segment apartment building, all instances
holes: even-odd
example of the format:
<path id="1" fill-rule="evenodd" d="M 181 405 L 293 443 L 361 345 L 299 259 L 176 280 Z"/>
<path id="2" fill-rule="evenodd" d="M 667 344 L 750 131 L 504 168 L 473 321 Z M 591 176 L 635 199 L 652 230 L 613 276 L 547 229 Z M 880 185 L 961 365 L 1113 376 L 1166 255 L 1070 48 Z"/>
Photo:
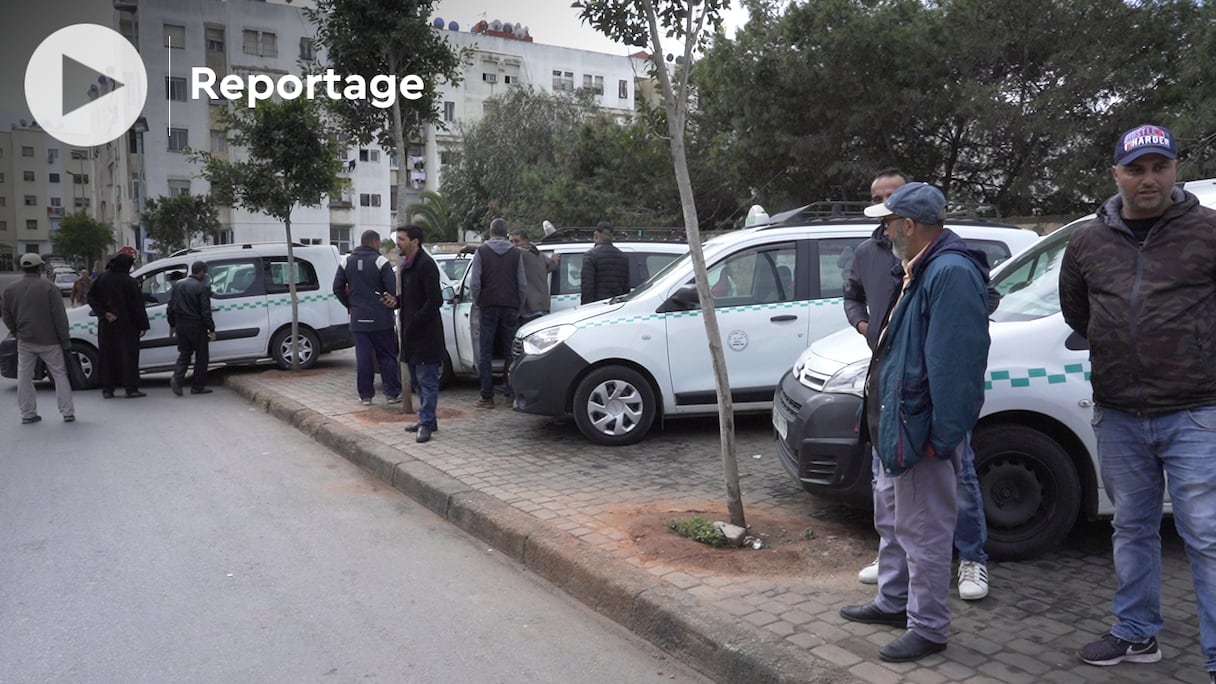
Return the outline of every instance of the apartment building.
<path id="1" fill-rule="evenodd" d="M 14 270 L 17 256 L 27 252 L 49 254 L 55 252 L 51 240 L 65 215 L 78 211 L 92 212 L 94 172 L 90 149 L 66 146 L 53 139 L 33 121 L 21 121 L 11 125 L 9 131 L 0 131 L 0 270 Z"/>

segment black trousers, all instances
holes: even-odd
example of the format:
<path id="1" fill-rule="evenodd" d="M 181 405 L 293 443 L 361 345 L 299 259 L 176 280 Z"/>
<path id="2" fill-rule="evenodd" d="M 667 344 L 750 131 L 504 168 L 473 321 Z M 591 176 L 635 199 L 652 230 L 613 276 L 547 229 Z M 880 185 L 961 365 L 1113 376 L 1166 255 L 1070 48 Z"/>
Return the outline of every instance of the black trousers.
<path id="1" fill-rule="evenodd" d="M 139 390 L 139 365 L 140 343 L 139 331 L 120 321 L 108 322 L 103 319 L 98 324 L 99 362 L 99 378 L 101 387 L 105 393 L 113 393 L 116 387 L 121 386 L 129 393 Z"/>
<path id="2" fill-rule="evenodd" d="M 175 330 L 178 345 L 179 355 L 175 365 L 173 378 L 178 386 L 184 384 L 185 375 L 193 356 L 194 364 L 194 371 L 191 386 L 193 390 L 202 390 L 206 385 L 209 360 L 209 345 L 208 332 L 201 321 L 180 318 L 176 323 Z"/>

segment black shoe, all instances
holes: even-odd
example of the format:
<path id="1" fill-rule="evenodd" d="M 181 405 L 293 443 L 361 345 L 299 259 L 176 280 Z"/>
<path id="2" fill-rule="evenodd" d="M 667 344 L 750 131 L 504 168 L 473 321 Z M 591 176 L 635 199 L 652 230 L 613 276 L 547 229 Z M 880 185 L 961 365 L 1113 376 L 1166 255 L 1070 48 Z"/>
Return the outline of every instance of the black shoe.
<path id="1" fill-rule="evenodd" d="M 423 426 L 419 423 L 414 423 L 416 424 L 411 424 L 404 427 L 404 431 L 412 433 L 418 432 L 420 427 Z M 430 428 L 431 432 L 437 432 L 439 428 L 435 427 Z"/>
<path id="2" fill-rule="evenodd" d="M 22 424 L 31 424 L 36 423 L 41 421 L 42 419 L 40 415 L 35 415 L 31 417 L 22 417 Z"/>
<path id="3" fill-rule="evenodd" d="M 114 398 L 114 392 L 112 391 L 103 391 L 102 395 L 104 399 L 110 399 Z"/>
<path id="4" fill-rule="evenodd" d="M 147 397 L 146 393 L 141 391 L 137 390 L 133 392 L 127 392 L 125 396 L 128 398 L 136 398 Z"/>
<path id="5" fill-rule="evenodd" d="M 947 648 L 947 644 L 934 642 L 924 638 L 909 630 L 879 651 L 880 658 L 887 662 L 905 662 L 918 660 L 929 655 L 943 651 Z"/>
<path id="6" fill-rule="evenodd" d="M 175 396 L 179 397 L 183 396 L 183 391 L 180 383 L 175 379 L 170 379 L 170 388 Z"/>
<path id="7" fill-rule="evenodd" d="M 1116 637 L 1112 634 L 1107 634 L 1100 639 L 1085 645 L 1079 652 L 1081 659 L 1088 664 L 1100 666 L 1112 666 L 1122 662 L 1139 663 L 1151 663 L 1161 661 L 1162 655 L 1155 637 L 1141 643 L 1130 642 Z"/>
<path id="8" fill-rule="evenodd" d="M 417 433 L 416 442 L 421 443 L 427 442 L 431 439 L 432 429 L 424 425 L 419 427 Z"/>
<path id="9" fill-rule="evenodd" d="M 213 392 L 213 390 L 205 387 L 200 389 L 198 388 L 192 388 L 190 392 L 193 395 L 204 394 L 208 394 Z"/>
<path id="10" fill-rule="evenodd" d="M 907 616 L 906 611 L 891 613 L 880 610 L 872 603 L 856 606 L 847 606 L 839 610 L 840 615 L 846 619 L 851 621 L 869 624 L 877 624 L 903 628 L 907 627 Z"/>
<path id="11" fill-rule="evenodd" d="M 75 419 L 76 420 L 74 415 L 65 415 L 67 416 L 63 416 L 63 422 L 68 423 L 75 422 Z"/>

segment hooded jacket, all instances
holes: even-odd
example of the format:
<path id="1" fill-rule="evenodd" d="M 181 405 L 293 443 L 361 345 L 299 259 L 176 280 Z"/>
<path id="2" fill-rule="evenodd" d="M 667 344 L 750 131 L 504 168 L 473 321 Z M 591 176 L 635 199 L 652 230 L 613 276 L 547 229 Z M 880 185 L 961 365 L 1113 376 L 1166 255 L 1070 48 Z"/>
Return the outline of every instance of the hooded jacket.
<path id="1" fill-rule="evenodd" d="M 976 422 L 984 399 L 984 378 L 990 341 L 987 322 L 988 300 L 985 285 L 987 265 L 981 251 L 969 249 L 961 238 L 945 228 L 913 263 L 911 276 L 891 314 L 868 371 L 862 430 L 867 430 L 887 474 L 898 475 L 926 457 L 947 459 Z"/>
<path id="2" fill-rule="evenodd" d="M 522 253 L 504 237 L 492 237 L 478 248 L 469 267 L 469 282 L 473 301 L 483 308 L 495 306 L 512 308 L 518 311 L 524 308 L 527 289 L 527 283 Z"/>
<path id="3" fill-rule="evenodd" d="M 383 293 L 395 294 L 395 278 L 390 261 L 375 248 L 359 245 L 343 258 L 334 276 L 333 289 L 334 295 L 348 309 L 350 316 L 350 328 L 352 332 L 362 332 L 394 330 L 393 311 L 380 302 Z"/>
<path id="4" fill-rule="evenodd" d="M 134 261 L 129 255 L 120 253 L 108 261 L 106 269 L 90 289 L 86 299 L 100 325 L 105 323 L 105 313 L 112 313 L 116 317 L 113 322 L 106 324 L 116 330 L 131 333 L 148 330 L 150 325 L 142 295 L 138 283 L 129 274 Z"/>
<path id="5" fill-rule="evenodd" d="M 1090 341 L 1091 379 L 1096 404 L 1136 414 L 1164 412 L 1216 405 L 1216 211 L 1202 206 L 1195 195 L 1175 187 L 1171 203 L 1140 244 L 1121 216 L 1122 198 L 1117 194 L 1102 205 L 1095 219 L 1077 229 L 1070 238 L 1061 263 L 1059 289 L 1061 309 L 1067 325 Z"/>

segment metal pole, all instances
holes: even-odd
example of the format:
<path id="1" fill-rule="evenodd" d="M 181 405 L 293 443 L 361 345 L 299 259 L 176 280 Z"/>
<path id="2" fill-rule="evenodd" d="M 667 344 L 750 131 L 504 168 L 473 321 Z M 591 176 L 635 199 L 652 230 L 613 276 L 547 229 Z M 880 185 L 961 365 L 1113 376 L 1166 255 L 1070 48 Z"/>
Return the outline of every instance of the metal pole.
<path id="1" fill-rule="evenodd" d="M 145 171 L 144 136 L 144 132 L 140 130 L 137 134 L 137 153 L 139 165 L 138 173 L 140 190 L 138 196 L 137 209 L 139 213 L 139 220 L 138 233 L 136 237 L 136 248 L 143 261 L 147 262 L 147 257 L 144 251 L 145 219 L 145 196 L 147 192 Z"/>

